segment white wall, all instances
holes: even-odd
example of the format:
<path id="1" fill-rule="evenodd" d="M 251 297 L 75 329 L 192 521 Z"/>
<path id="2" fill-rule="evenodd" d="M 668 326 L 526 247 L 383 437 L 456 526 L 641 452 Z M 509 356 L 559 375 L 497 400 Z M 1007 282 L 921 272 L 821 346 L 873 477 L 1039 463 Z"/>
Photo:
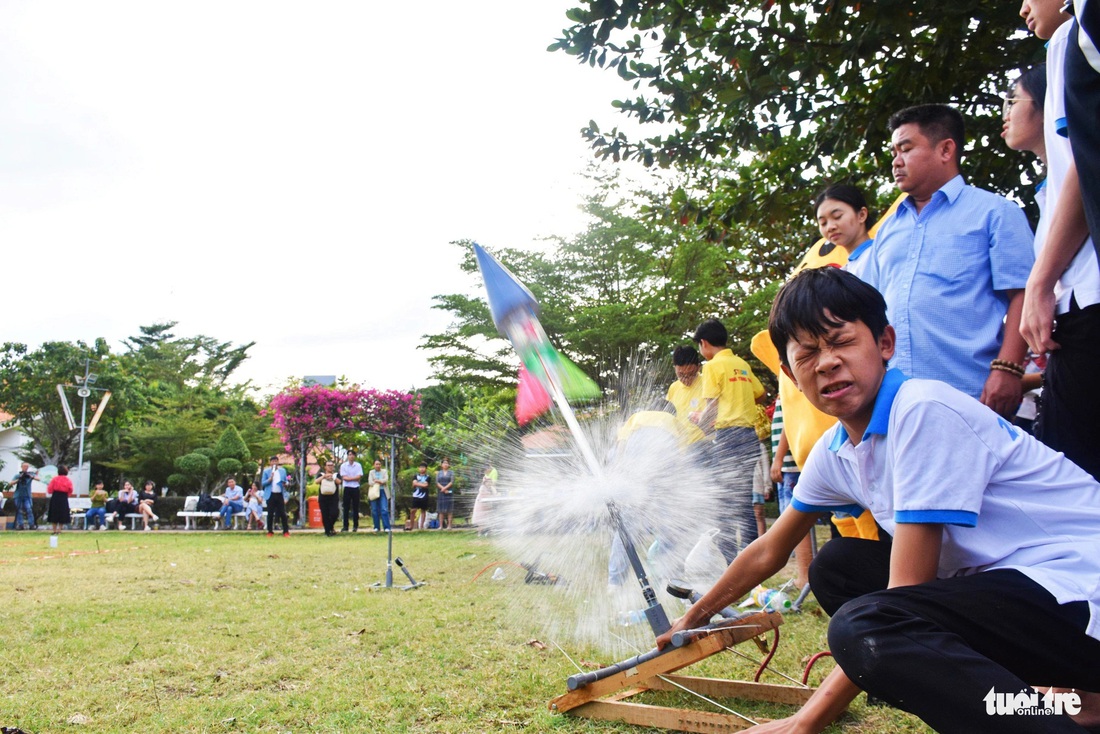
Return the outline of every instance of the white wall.
<path id="1" fill-rule="evenodd" d="M 16 427 L 0 428 L 0 461 L 5 462 L 0 472 L 0 480 L 9 481 L 19 472 L 21 463 L 15 452 L 23 447 L 27 440 L 26 436 Z M 88 478 L 90 474 L 90 462 L 85 462 L 82 472 L 74 468 L 70 469 L 70 477 L 75 487 L 75 495 L 83 496 L 88 494 Z M 32 494 L 45 494 L 47 484 L 36 481 L 32 485 Z"/>

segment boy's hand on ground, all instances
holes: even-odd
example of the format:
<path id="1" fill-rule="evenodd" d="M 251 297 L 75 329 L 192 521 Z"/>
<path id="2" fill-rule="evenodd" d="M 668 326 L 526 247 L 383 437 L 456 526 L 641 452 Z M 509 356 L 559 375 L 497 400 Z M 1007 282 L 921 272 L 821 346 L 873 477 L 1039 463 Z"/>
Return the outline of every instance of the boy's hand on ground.
<path id="1" fill-rule="evenodd" d="M 813 728 L 805 728 L 798 721 L 798 716 L 776 720 L 750 728 L 746 731 L 756 734 L 800 734 L 813 732 Z"/>

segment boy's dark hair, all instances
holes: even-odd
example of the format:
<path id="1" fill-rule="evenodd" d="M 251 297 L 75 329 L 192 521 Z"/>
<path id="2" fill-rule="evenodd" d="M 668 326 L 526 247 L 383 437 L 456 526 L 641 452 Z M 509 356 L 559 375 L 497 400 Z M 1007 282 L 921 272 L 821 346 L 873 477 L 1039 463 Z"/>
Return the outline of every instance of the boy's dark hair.
<path id="1" fill-rule="evenodd" d="M 1015 88 L 1022 88 L 1030 97 L 1032 102 L 1040 112 L 1044 112 L 1047 85 L 1046 64 L 1041 63 L 1023 72 L 1016 82 Z"/>
<path id="2" fill-rule="evenodd" d="M 885 301 L 877 290 L 850 273 L 834 267 L 823 267 L 804 270 L 781 288 L 776 297 L 769 316 L 769 334 L 784 365 L 790 367 L 787 355 L 787 345 L 796 333 L 803 332 L 817 338 L 847 322 L 864 322 L 877 342 L 888 324 Z"/>
<path id="3" fill-rule="evenodd" d="M 826 199 L 832 199 L 848 204 L 858 213 L 861 209 L 868 208 L 868 219 L 871 219 L 870 211 L 863 192 L 858 188 L 850 184 L 840 183 L 830 185 L 816 197 L 813 203 L 813 215 L 816 220 L 818 210 Z"/>
<path id="4" fill-rule="evenodd" d="M 918 126 L 922 134 L 934 143 L 951 138 L 956 144 L 956 164 L 960 160 L 965 142 L 965 127 L 962 115 L 952 107 L 940 104 L 926 104 L 905 108 L 893 114 L 888 121 L 888 130 L 891 134 L 900 126 L 913 123 Z"/>
<path id="5" fill-rule="evenodd" d="M 694 347 L 688 346 L 677 346 L 672 353 L 672 361 L 674 366 L 698 365 L 702 363 L 698 352 Z"/>
<path id="6" fill-rule="evenodd" d="M 695 343 L 705 340 L 712 345 L 718 347 L 722 347 L 726 346 L 728 338 L 728 334 L 727 330 L 719 320 L 711 318 L 702 322 L 697 328 L 692 338 Z"/>

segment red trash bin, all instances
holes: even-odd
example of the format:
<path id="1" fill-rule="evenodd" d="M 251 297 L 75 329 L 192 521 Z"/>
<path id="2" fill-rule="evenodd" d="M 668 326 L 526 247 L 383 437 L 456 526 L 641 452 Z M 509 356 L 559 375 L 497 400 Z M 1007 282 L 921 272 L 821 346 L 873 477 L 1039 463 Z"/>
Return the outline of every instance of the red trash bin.
<path id="1" fill-rule="evenodd" d="M 323 527 L 323 520 L 319 505 L 319 498 L 316 496 L 307 497 L 308 521 L 308 527 L 313 528 L 319 528 Z"/>

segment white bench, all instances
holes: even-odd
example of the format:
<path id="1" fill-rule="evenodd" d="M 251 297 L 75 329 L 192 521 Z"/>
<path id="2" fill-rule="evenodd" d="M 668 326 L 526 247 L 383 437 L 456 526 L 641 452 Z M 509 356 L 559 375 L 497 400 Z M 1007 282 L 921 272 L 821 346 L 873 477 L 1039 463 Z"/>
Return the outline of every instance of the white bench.
<path id="1" fill-rule="evenodd" d="M 177 512 L 177 516 L 184 519 L 186 530 L 197 530 L 198 520 L 209 519 L 216 528 L 221 518 L 221 512 L 204 512 L 196 510 L 199 500 L 199 496 L 187 496 L 185 499 L 184 510 Z M 244 529 L 247 525 L 248 511 L 243 511 L 232 514 L 232 528 L 237 529 Z M 260 522 L 266 520 L 266 510 Z"/>
<path id="2" fill-rule="evenodd" d="M 232 514 L 233 524 L 233 529 L 242 530 L 246 529 L 248 527 L 247 523 L 249 515 L 247 511 Z M 262 528 L 266 522 L 267 516 L 267 511 L 265 510 L 261 512 L 260 527 Z"/>
<path id="3" fill-rule="evenodd" d="M 192 530 L 197 529 L 197 524 L 198 520 L 206 518 L 215 521 L 220 517 L 220 512 L 197 511 L 197 507 L 199 499 L 199 496 L 186 496 L 184 507 L 182 511 L 177 512 L 177 517 L 183 518 L 185 522 L 185 530 Z"/>
<path id="4" fill-rule="evenodd" d="M 85 528 L 85 515 L 87 510 L 91 508 L 91 499 L 87 497 L 70 497 L 68 500 L 71 518 L 71 524 L 75 525 L 79 521 L 81 528 Z"/>
<path id="5" fill-rule="evenodd" d="M 136 526 L 138 521 L 142 520 L 143 516 L 141 513 L 128 513 L 121 518 L 118 517 L 118 513 L 107 513 L 105 527 L 109 528 L 110 526 L 116 522 L 120 522 L 124 519 L 130 520 L 131 526 L 131 530 L 137 530 Z"/>

